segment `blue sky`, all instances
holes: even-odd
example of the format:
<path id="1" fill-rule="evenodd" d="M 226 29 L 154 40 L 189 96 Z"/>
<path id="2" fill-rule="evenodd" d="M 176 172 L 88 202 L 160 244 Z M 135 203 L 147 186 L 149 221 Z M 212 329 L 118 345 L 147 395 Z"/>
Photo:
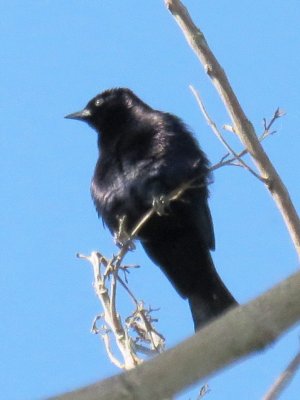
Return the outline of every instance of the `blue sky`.
<path id="1" fill-rule="evenodd" d="M 209 81 L 162 1 L 51 1 L 13 0 L 0 3 L 1 21 L 1 86 L 0 107 L 2 115 L 0 132 L 1 208 L 0 338 L 1 358 L 0 369 L 2 397 L 8 400 L 38 399 L 85 385 L 118 372 L 108 360 L 100 340 L 89 332 L 92 320 L 100 309 L 92 288 L 92 274 L 88 264 L 75 258 L 77 251 L 85 253 L 98 249 L 110 257 L 115 251 L 113 241 L 98 219 L 89 195 L 89 185 L 97 155 L 95 133 L 83 124 L 63 119 L 64 115 L 82 108 L 89 99 L 104 89 L 116 86 L 128 86 L 153 107 L 177 114 L 190 126 L 212 163 L 219 161 L 225 151 L 207 126 L 188 87 L 191 83 L 199 89 L 209 112 L 219 126 L 230 121 Z M 262 119 L 271 117 L 277 106 L 282 107 L 288 114 L 276 124 L 277 134 L 265 141 L 264 146 L 286 184 L 295 203 L 299 208 L 299 114 L 300 84 L 299 75 L 300 53 L 299 28 L 300 2 L 291 0 L 287 4 L 277 0 L 253 1 L 186 1 L 184 1 L 225 69 L 246 113 L 258 132 L 262 132 Z M 215 172 L 210 202 L 215 227 L 216 249 L 213 255 L 219 273 L 239 301 L 244 304 L 298 269 L 297 257 L 282 220 L 270 196 L 260 182 L 240 168 L 224 168 Z M 296 327 L 265 351 L 233 366 L 208 380 L 211 399 L 259 399 L 299 348 L 299 331 Z M 130 275 L 130 283 L 137 296 L 159 310 L 159 328 L 167 338 L 168 348 L 194 332 L 188 307 L 139 247 L 126 261 L 143 266 Z M 299 398 L 300 373 L 281 398 L 291 400 Z M 182 395 L 180 399 L 196 398 L 196 390 Z M 225 133 L 238 150 L 242 146 Z"/>

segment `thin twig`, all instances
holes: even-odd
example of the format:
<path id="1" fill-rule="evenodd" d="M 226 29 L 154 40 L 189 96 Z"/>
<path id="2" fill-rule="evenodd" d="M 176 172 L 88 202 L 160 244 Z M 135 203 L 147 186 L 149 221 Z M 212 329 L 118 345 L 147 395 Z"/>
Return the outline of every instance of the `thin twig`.
<path id="1" fill-rule="evenodd" d="M 129 296 L 132 300 L 137 308 L 138 305 L 138 301 L 131 290 L 129 289 L 128 285 L 126 285 L 124 281 L 118 276 L 117 278 L 119 282 L 127 292 Z"/>
<path id="2" fill-rule="evenodd" d="M 108 332 L 106 332 L 101 335 L 105 346 L 106 351 L 111 362 L 115 365 L 120 369 L 123 369 L 124 367 L 122 363 L 116 358 L 112 352 L 110 345 L 110 342 Z"/>
<path id="3" fill-rule="evenodd" d="M 288 365 L 286 369 L 282 372 L 278 378 L 263 398 L 263 400 L 274 400 L 278 399 L 280 395 L 285 388 L 290 382 L 296 373 L 300 366 L 300 353 L 299 351 L 296 355 Z"/>
<path id="4" fill-rule="evenodd" d="M 242 159 L 232 148 L 226 141 L 217 127 L 215 123 L 211 118 L 208 113 L 200 96 L 197 90 L 191 85 L 189 87 L 193 94 L 205 118 L 205 119 L 211 128 L 214 133 L 224 146 L 230 154 L 232 154 L 234 159 L 238 161 L 242 166 L 258 179 L 264 183 L 264 179 L 259 175 L 249 166 Z"/>
<path id="5" fill-rule="evenodd" d="M 260 141 L 264 139 L 267 136 L 276 133 L 276 131 L 271 132 L 270 130 L 275 121 L 279 118 L 285 115 L 285 114 L 284 110 L 283 110 L 278 107 L 275 112 L 272 118 L 268 124 L 267 121 L 265 118 L 263 119 L 264 123 L 264 131 L 262 135 L 259 137 Z"/>
<path id="6" fill-rule="evenodd" d="M 272 131 L 270 130 L 275 121 L 279 118 L 285 115 L 285 112 L 278 108 L 277 109 L 274 113 L 269 123 L 267 123 L 265 118 L 263 119 L 264 123 L 264 130 L 262 134 L 257 138 L 261 142 L 269 136 L 275 133 L 276 133 L 276 131 Z M 216 169 L 220 168 L 224 166 L 233 165 L 233 163 L 236 159 L 237 158 L 233 157 L 229 159 L 230 153 L 226 153 L 221 159 L 219 162 L 215 164 L 210 168 L 212 171 Z M 242 151 L 238 153 L 238 157 L 241 158 L 247 154 L 248 154 L 248 150 L 247 149 L 243 149 Z M 233 128 L 229 130 L 233 133 Z"/>
<path id="7" fill-rule="evenodd" d="M 113 321 L 112 320 L 113 325 L 119 328 L 120 323 L 119 322 L 119 318 L 116 309 L 116 291 L 117 287 L 116 280 L 117 271 L 113 271 L 111 275 L 111 280 L 110 299 L 110 311 Z"/>

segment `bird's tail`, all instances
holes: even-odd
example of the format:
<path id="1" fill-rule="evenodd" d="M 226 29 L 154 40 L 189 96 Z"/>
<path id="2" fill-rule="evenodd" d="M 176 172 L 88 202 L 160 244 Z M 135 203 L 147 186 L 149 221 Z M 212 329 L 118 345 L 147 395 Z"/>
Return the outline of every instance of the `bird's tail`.
<path id="1" fill-rule="evenodd" d="M 162 240 L 161 235 L 154 239 L 142 241 L 145 250 L 152 259 L 164 272 L 180 295 L 184 298 L 188 299 L 196 330 L 202 327 L 208 322 L 221 314 L 230 307 L 233 307 L 237 302 L 223 283 L 216 270 L 209 250 L 201 246 L 202 242 L 193 239 L 189 233 L 184 232 L 180 234 L 171 232 L 171 234 L 166 227 L 166 234 Z"/>
<path id="2" fill-rule="evenodd" d="M 195 330 L 197 330 L 230 308 L 238 304 L 219 276 L 209 254 L 210 268 L 206 268 L 205 281 L 200 283 L 198 290 L 188 294 L 188 299 L 194 323 Z"/>

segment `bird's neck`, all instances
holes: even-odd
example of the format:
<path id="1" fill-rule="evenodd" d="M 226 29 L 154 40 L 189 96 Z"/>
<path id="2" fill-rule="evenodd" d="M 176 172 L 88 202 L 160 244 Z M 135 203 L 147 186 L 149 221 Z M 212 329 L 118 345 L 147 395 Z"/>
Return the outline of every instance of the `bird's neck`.
<path id="1" fill-rule="evenodd" d="M 139 122 L 141 117 L 141 112 L 144 115 L 152 111 L 152 109 L 146 105 L 142 104 L 138 104 L 126 109 L 125 111 L 123 110 L 114 111 L 111 115 L 107 115 L 102 122 L 99 130 L 97 130 L 98 134 L 98 145 L 99 149 L 108 148 L 108 152 L 109 151 L 114 148 L 124 134 L 128 133 L 137 126 Z"/>

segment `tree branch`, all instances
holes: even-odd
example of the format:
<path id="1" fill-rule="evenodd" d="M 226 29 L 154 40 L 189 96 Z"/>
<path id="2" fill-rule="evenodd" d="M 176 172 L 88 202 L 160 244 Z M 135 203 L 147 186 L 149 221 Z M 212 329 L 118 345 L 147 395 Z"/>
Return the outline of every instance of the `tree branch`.
<path id="1" fill-rule="evenodd" d="M 232 310 L 206 326 L 194 336 L 186 340 L 174 348 L 127 372 L 86 387 L 82 389 L 52 398 L 52 400 L 140 400 L 160 400 L 173 395 L 193 384 L 207 377 L 251 353 L 261 350 L 271 343 L 300 319 L 300 271 L 250 303 Z"/>
<path id="2" fill-rule="evenodd" d="M 298 215 L 287 190 L 273 165 L 265 152 L 258 139 L 254 129 L 251 123 L 247 118 L 233 90 L 223 69 L 210 49 L 202 32 L 196 26 L 192 20 L 187 10 L 179 0 L 165 0 L 165 4 L 172 14 L 184 34 L 187 41 L 203 65 L 206 72 L 211 79 L 223 102 L 232 121 L 234 130 L 245 147 L 253 158 L 262 177 L 276 204 L 282 215 L 296 249 L 300 258 L 300 223 Z"/>

